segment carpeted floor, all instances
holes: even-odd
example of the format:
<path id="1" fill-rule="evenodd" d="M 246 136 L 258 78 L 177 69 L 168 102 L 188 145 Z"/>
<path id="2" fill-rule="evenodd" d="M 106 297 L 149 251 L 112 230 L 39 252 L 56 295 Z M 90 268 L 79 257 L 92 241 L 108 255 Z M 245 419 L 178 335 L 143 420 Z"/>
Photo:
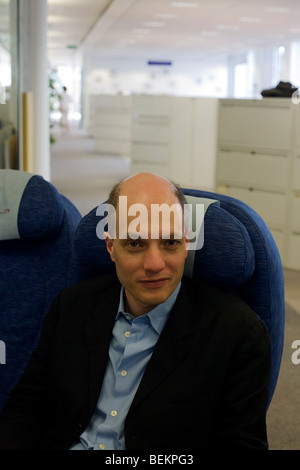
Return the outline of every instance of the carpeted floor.
<path id="1" fill-rule="evenodd" d="M 269 446 L 270 450 L 300 450 L 300 365 L 293 364 L 291 357 L 295 350 L 291 346 L 294 340 L 300 339 L 300 315 L 291 307 L 287 303 L 286 310 L 285 343 L 280 373 L 276 389 L 268 413 L 267 419 Z"/>

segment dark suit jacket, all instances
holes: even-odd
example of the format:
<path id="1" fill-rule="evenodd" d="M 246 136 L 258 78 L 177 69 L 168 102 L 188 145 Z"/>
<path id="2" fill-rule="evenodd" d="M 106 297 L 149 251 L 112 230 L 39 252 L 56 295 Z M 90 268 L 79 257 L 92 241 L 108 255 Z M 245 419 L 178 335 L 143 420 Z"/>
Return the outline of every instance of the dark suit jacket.
<path id="1" fill-rule="evenodd" d="M 268 386 L 270 363 L 270 346 L 268 334 L 264 325 L 247 305 L 237 298 L 205 285 L 183 279 L 182 286 L 174 307 L 156 346 L 125 421 L 126 450 L 177 451 L 214 448 L 223 449 L 267 449 L 265 417 L 268 395 Z M 98 399 L 105 370 L 110 339 L 119 300 L 120 285 L 115 277 L 108 276 L 84 282 L 66 289 L 59 294 L 46 317 L 39 344 L 32 356 L 26 371 L 7 402 L 0 417 L 0 449 L 67 449 L 76 442 L 90 420 Z"/>

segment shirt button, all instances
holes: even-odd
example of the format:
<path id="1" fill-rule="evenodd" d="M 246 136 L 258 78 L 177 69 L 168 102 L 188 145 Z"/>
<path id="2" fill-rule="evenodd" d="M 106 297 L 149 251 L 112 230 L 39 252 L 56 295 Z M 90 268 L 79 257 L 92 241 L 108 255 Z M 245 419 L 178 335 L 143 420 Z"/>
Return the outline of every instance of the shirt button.
<path id="1" fill-rule="evenodd" d="M 130 331 L 126 331 L 125 333 L 125 337 L 127 337 L 127 339 L 130 335 Z"/>
<path id="2" fill-rule="evenodd" d="M 115 417 L 117 415 L 117 411 L 113 410 L 112 412 L 111 410 L 111 416 Z"/>
<path id="3" fill-rule="evenodd" d="M 102 450 L 106 449 L 105 448 L 105 446 L 102 442 L 100 445 L 99 443 L 99 448 Z"/>
<path id="4" fill-rule="evenodd" d="M 121 374 L 124 378 L 127 374 L 127 371 L 126 370 L 122 370 L 121 373 Z"/>
<path id="5" fill-rule="evenodd" d="M 131 316 L 130 315 L 126 315 L 125 317 L 127 320 L 131 320 Z"/>

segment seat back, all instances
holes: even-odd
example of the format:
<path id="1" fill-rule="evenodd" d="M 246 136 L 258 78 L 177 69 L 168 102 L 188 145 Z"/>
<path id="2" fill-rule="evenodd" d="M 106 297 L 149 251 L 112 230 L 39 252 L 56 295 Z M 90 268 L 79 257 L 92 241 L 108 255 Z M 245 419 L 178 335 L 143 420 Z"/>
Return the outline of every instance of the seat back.
<path id="1" fill-rule="evenodd" d="M 80 213 L 70 201 L 58 193 L 55 187 L 40 176 L 16 170 L 0 170 L 0 347 L 0 409 L 25 368 L 31 353 L 38 340 L 43 318 L 57 292 L 67 285 L 74 233 L 81 219 Z"/>
<path id="2" fill-rule="evenodd" d="M 184 189 L 189 204 L 194 206 L 199 203 L 205 205 L 205 215 L 199 232 L 203 235 L 203 247 L 190 252 L 186 261 L 185 270 L 185 275 L 190 277 L 230 291 L 241 297 L 257 314 L 264 322 L 268 329 L 271 341 L 272 351 L 272 361 L 269 397 L 270 402 L 274 392 L 279 372 L 283 348 L 285 306 L 284 299 L 284 287 L 282 266 L 278 250 L 270 231 L 263 220 L 254 210 L 244 203 L 231 197 L 206 191 Z M 106 249 L 104 240 L 98 238 L 96 230 L 101 218 L 96 213 L 104 213 L 104 209 L 100 211 L 95 208 L 83 218 L 77 230 L 74 243 L 74 258 L 70 274 L 72 282 L 107 273 L 113 272 L 115 268 Z"/>

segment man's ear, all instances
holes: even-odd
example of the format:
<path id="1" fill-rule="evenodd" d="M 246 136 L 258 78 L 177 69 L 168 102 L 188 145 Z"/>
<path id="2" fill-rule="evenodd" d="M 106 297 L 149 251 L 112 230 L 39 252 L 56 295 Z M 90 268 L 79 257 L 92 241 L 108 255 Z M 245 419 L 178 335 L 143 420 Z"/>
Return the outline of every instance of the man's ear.
<path id="1" fill-rule="evenodd" d="M 104 232 L 104 237 L 106 245 L 107 250 L 110 255 L 112 261 L 114 262 L 114 252 L 113 241 L 110 237 L 108 232 Z"/>

